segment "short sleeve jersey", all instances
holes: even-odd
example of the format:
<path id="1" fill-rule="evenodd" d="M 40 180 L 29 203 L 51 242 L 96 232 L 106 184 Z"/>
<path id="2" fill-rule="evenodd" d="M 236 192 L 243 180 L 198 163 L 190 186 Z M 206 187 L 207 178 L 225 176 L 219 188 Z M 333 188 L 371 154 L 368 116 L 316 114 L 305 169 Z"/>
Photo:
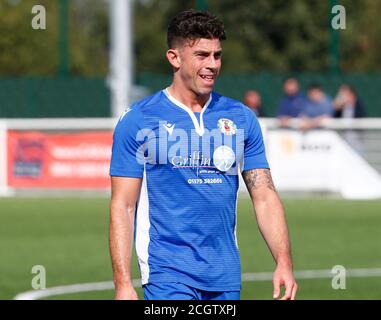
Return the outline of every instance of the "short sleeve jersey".
<path id="1" fill-rule="evenodd" d="M 144 178 L 139 200 L 137 204 L 135 224 L 135 243 L 143 284 L 159 282 L 179 282 L 200 289 L 210 291 L 226 291 L 241 290 L 241 275 L 239 254 L 236 235 L 237 215 L 237 196 L 239 184 L 238 174 L 244 170 L 269 167 L 266 157 L 261 129 L 254 112 L 240 102 L 220 95 L 213 92 L 200 113 L 194 112 L 170 95 L 165 89 L 134 104 L 126 110 L 120 118 L 114 132 L 110 176 Z"/>

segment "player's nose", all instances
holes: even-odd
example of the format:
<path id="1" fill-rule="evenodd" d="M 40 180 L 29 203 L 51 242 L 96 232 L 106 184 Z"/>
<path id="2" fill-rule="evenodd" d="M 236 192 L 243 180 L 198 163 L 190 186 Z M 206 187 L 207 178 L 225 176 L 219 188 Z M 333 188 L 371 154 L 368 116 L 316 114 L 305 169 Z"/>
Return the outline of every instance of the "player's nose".
<path id="1" fill-rule="evenodd" d="M 207 68 L 212 69 L 213 71 L 217 69 L 218 67 L 218 63 L 217 59 L 213 56 L 210 56 L 208 60 Z"/>

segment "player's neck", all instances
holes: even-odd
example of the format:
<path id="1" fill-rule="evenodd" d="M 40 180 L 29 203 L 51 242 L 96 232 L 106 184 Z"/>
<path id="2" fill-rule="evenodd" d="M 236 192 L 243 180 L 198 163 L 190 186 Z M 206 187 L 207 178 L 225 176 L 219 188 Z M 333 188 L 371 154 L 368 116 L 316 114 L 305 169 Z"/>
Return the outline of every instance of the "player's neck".
<path id="1" fill-rule="evenodd" d="M 167 92 L 174 98 L 189 108 L 194 112 L 201 112 L 204 106 L 210 97 L 210 94 L 201 96 L 197 95 L 193 92 L 175 83 L 173 83 L 167 88 Z"/>

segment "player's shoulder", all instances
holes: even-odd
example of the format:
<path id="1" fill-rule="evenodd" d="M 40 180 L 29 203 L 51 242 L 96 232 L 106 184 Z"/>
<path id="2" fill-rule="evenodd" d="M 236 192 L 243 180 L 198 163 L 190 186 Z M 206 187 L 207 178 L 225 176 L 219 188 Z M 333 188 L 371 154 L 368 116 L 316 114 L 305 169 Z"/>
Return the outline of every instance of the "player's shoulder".
<path id="1" fill-rule="evenodd" d="M 241 108 L 245 105 L 242 102 L 236 99 L 226 96 L 222 95 L 217 92 L 213 91 L 213 101 L 214 99 L 216 103 L 222 106 L 229 107 L 234 107 Z"/>
<path id="2" fill-rule="evenodd" d="M 213 92 L 213 99 L 215 100 L 216 104 L 221 111 L 223 112 L 227 112 L 231 114 L 235 114 L 240 116 L 243 117 L 246 122 L 249 122 L 256 118 L 256 116 L 254 112 L 242 102 L 236 99 L 230 97 L 224 96 L 216 92 Z"/>
<path id="3" fill-rule="evenodd" d="M 119 122 L 133 122 L 142 121 L 144 118 L 146 113 L 154 106 L 155 106 L 162 101 L 162 92 L 158 90 L 158 92 L 143 98 L 133 103 L 125 109 L 119 119 Z"/>
<path id="4" fill-rule="evenodd" d="M 159 91 L 153 94 L 143 98 L 133 103 L 129 108 L 138 112 L 144 112 L 148 109 L 153 106 L 155 106 L 159 103 L 161 103 L 163 99 L 163 95 L 162 90 Z"/>

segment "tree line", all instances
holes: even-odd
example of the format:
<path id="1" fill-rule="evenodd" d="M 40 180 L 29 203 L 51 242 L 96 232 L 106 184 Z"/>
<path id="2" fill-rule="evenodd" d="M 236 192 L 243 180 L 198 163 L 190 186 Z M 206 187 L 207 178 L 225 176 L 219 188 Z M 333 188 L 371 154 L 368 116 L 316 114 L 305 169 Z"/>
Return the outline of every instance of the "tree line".
<path id="1" fill-rule="evenodd" d="M 336 1 L 322 0 L 239 0 L 205 0 L 208 9 L 224 21 L 228 40 L 223 43 L 223 72 L 230 74 L 247 74 L 261 72 L 277 72 L 281 73 L 302 72 L 324 72 L 329 70 L 329 56 L 331 43 L 330 18 L 330 5 Z M 55 76 L 58 72 L 60 48 L 59 43 L 59 0 L 40 0 L 38 4 L 45 5 L 47 15 L 47 30 L 34 30 L 31 26 L 33 1 L 9 0 L 0 0 L 0 76 Z M 108 21 L 109 17 L 107 0 L 69 0 L 69 27 L 68 34 L 70 74 L 77 76 L 106 76 L 108 72 L 109 32 Z M 345 72 L 359 72 L 366 73 L 381 72 L 381 60 L 379 56 L 381 49 L 381 23 L 378 15 L 381 10 L 381 1 L 373 0 L 342 0 L 337 2 L 346 8 L 346 29 L 338 31 L 339 41 L 340 71 Z M 195 0 L 172 1 L 166 0 L 134 0 L 134 43 L 135 73 L 170 73 L 170 68 L 165 59 L 166 41 L 166 28 L 171 17 L 181 10 L 196 8 L 199 2 Z"/>

